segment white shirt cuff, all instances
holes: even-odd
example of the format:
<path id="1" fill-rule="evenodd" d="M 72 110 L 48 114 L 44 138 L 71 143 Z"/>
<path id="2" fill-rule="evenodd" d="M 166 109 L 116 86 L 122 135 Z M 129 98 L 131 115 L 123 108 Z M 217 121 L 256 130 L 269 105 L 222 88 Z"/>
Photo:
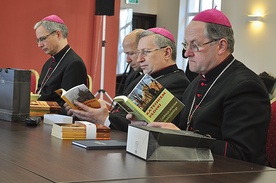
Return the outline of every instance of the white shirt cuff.
<path id="1" fill-rule="evenodd" d="M 109 127 L 111 123 L 110 124 L 109 116 L 109 114 L 106 118 L 106 119 L 104 123 L 105 126 Z"/>

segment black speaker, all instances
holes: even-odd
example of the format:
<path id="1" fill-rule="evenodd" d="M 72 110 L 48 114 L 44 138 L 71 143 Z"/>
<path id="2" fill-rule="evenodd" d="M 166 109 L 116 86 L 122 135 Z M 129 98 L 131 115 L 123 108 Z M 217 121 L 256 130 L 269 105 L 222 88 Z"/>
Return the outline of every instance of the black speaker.
<path id="1" fill-rule="evenodd" d="M 95 14 L 98 15 L 106 15 L 110 16 L 114 15 L 114 0 L 96 0 L 96 10 Z"/>

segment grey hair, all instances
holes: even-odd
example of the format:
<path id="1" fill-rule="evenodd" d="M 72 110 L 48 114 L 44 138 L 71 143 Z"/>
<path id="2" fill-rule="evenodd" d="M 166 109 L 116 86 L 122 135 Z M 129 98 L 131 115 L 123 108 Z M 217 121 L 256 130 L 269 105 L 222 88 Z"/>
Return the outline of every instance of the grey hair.
<path id="1" fill-rule="evenodd" d="M 233 29 L 230 27 L 225 26 L 217 24 L 211 23 L 207 23 L 206 26 L 206 35 L 211 39 L 219 39 L 224 38 L 226 39 L 228 43 L 228 47 L 227 50 L 231 53 L 235 52 L 234 51 L 234 43 L 235 45 L 234 34 Z"/>
<path id="2" fill-rule="evenodd" d="M 160 35 L 148 30 L 145 30 L 140 34 L 139 39 L 139 40 L 144 37 L 151 35 L 155 35 L 155 40 L 154 44 L 159 47 L 167 46 L 171 47 L 172 51 L 172 60 L 175 61 L 176 59 L 176 46 L 174 42 L 167 38 L 161 35 Z"/>
<path id="3" fill-rule="evenodd" d="M 60 30 L 64 38 L 67 38 L 68 34 L 68 29 L 66 25 L 64 24 L 59 23 L 50 21 L 41 21 L 37 22 L 34 26 L 35 31 L 41 24 L 49 33 L 50 33 L 54 31 Z"/>

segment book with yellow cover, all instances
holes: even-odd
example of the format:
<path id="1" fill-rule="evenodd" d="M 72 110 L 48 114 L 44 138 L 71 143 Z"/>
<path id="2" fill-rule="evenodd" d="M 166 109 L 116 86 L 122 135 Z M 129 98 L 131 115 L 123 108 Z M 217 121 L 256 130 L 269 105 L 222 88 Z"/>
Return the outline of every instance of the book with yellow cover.
<path id="1" fill-rule="evenodd" d="M 51 135 L 60 139 L 86 139 L 86 135 L 85 131 L 84 133 L 80 132 L 82 133 L 72 132 L 58 132 L 54 130 L 53 130 L 51 134 Z M 97 131 L 96 138 L 98 140 L 109 140 L 110 138 L 110 133 L 98 133 Z"/>
<path id="2" fill-rule="evenodd" d="M 52 131 L 51 135 L 60 139 L 65 139 L 63 140 L 69 139 L 67 140 L 72 139 L 86 139 L 86 133 L 80 133 L 72 132 L 74 133 L 68 132 L 70 133 L 65 132 L 61 133 L 61 132 Z M 110 138 L 110 133 L 98 133 L 97 131 L 96 138 L 98 140 L 109 140 Z"/>
<path id="3" fill-rule="evenodd" d="M 86 130 L 86 125 L 81 123 L 71 123 L 73 124 L 65 123 L 54 123 L 52 128 L 58 130 L 56 131 L 69 132 L 85 132 Z M 110 128 L 101 124 L 96 123 L 95 125 L 96 125 L 97 132 L 110 132 Z"/>
<path id="4" fill-rule="evenodd" d="M 43 116 L 45 114 L 56 114 L 60 113 L 61 109 L 57 102 L 51 101 L 31 101 L 30 104 L 30 116 Z"/>
<path id="5" fill-rule="evenodd" d="M 100 104 L 98 100 L 91 92 L 84 83 L 80 85 L 78 85 L 66 91 L 63 89 L 59 89 L 55 91 L 58 95 L 60 95 L 63 100 L 72 108 L 81 110 L 81 108 L 77 107 L 74 103 L 74 101 L 77 101 L 82 103 L 90 107 L 95 108 L 99 108 L 100 106 Z"/>
<path id="6" fill-rule="evenodd" d="M 75 124 L 71 123 L 73 124 L 63 123 L 54 123 L 52 127 L 52 129 L 57 131 L 64 132 L 84 132 L 85 134 L 86 130 L 86 126 L 85 125 L 80 123 Z"/>
<path id="7" fill-rule="evenodd" d="M 64 123 L 54 123 L 52 129 L 52 136 L 54 136 L 61 139 L 86 139 L 87 135 L 86 133 L 87 133 L 86 125 L 81 123 L 72 124 Z M 110 128 L 100 124 L 95 124 L 96 128 L 96 134 L 95 139 L 110 139 Z"/>
<path id="8" fill-rule="evenodd" d="M 141 120 L 147 122 L 159 121 L 160 122 L 171 122 L 179 113 L 183 108 L 184 104 L 180 101 L 171 93 L 165 88 L 156 80 L 146 73 L 145 76 L 141 79 L 128 96 L 116 96 L 113 101 L 117 102 L 127 113 L 135 114 L 136 120 Z"/>

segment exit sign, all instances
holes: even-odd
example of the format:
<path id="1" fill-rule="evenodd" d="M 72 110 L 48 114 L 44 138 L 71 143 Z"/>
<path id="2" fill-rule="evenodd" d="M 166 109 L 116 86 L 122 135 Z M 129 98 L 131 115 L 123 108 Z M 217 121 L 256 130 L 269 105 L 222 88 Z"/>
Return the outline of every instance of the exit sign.
<path id="1" fill-rule="evenodd" d="M 126 0 L 126 4 L 139 4 L 139 0 Z"/>

